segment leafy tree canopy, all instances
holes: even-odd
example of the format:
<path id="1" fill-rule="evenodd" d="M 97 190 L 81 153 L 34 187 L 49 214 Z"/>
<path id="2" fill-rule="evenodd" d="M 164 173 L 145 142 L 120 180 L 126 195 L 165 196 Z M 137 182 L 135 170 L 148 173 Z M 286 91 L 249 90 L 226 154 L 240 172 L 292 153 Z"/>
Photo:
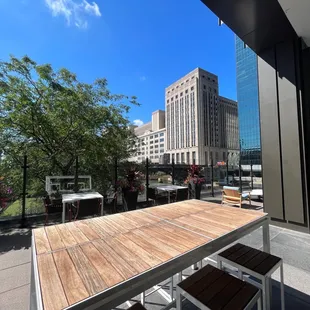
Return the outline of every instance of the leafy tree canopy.
<path id="1" fill-rule="evenodd" d="M 11 183 L 16 183 L 16 187 L 20 187 L 21 178 L 16 169 L 20 169 L 23 153 L 28 155 L 30 167 L 29 172 L 29 181 L 36 190 L 44 184 L 46 175 L 66 175 L 73 174 L 75 158 L 79 156 L 80 172 L 90 174 L 99 188 L 103 188 L 105 182 L 111 178 L 113 158 L 123 159 L 128 157 L 133 150 L 134 142 L 134 136 L 130 128 L 130 123 L 127 117 L 131 104 L 138 104 L 135 96 L 130 97 L 123 95 L 113 94 L 109 91 L 106 79 L 102 78 L 95 80 L 92 84 L 80 82 L 75 74 L 66 69 L 54 70 L 50 64 L 38 64 L 26 55 L 21 59 L 11 56 L 8 62 L 0 61 L 0 174 L 6 174 L 8 178 L 13 178 Z"/>

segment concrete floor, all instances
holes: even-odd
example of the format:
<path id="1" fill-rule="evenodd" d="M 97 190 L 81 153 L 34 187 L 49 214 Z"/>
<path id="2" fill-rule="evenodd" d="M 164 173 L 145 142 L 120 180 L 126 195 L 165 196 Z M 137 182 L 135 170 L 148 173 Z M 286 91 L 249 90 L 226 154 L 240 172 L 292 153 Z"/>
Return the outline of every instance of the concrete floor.
<path id="1" fill-rule="evenodd" d="M 29 309 L 30 282 L 30 269 L 31 229 L 8 228 L 2 227 L 0 230 L 0 309 L 11 310 L 25 310 Z M 284 268 L 286 309 L 310 309 L 310 235 L 297 232 L 273 226 L 270 225 L 271 253 L 283 258 L 284 262 Z M 165 285 L 160 290 L 146 298 L 146 308 L 154 310 L 160 309 L 169 302 L 169 286 Z M 239 240 L 243 243 L 259 249 L 262 248 L 262 232 L 260 228 L 249 235 Z M 279 272 L 274 273 L 273 290 L 273 304 L 272 309 L 280 309 Z M 135 302 L 131 301 L 119 306 L 118 309 L 126 309 Z M 254 203 L 253 208 L 258 210 L 262 209 L 262 203 Z M 189 302 L 184 309 L 196 309 Z M 203 198 L 207 200 L 218 201 L 219 197 L 212 198 L 208 197 Z M 184 273 L 188 275 L 193 272 L 190 267 Z M 209 258 L 215 259 L 215 254 Z"/>

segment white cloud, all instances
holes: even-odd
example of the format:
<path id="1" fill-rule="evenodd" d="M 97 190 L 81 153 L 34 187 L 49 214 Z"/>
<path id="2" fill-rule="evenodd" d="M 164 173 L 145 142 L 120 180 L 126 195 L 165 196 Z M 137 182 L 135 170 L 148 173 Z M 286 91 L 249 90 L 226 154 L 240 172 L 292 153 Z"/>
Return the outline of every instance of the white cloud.
<path id="1" fill-rule="evenodd" d="M 59 16 L 63 15 L 66 20 L 68 25 L 74 25 L 81 29 L 86 29 L 88 26 L 87 18 L 90 14 L 98 17 L 102 16 L 98 5 L 93 1 L 91 5 L 88 1 L 84 0 L 82 2 L 79 0 L 78 1 L 74 0 L 45 0 L 46 4 L 50 10 L 53 16 Z"/>
<path id="2" fill-rule="evenodd" d="M 140 76 L 140 81 L 145 81 L 146 80 L 146 76 Z"/>
<path id="3" fill-rule="evenodd" d="M 133 121 L 133 124 L 137 126 L 140 126 L 144 124 L 144 122 L 142 120 L 138 119 L 137 119 Z"/>
<path id="4" fill-rule="evenodd" d="M 89 12 L 89 13 L 99 17 L 101 16 L 101 14 L 100 10 L 98 6 L 95 2 L 92 2 L 92 6 L 91 4 L 84 0 L 83 2 L 85 5 L 85 11 Z"/>

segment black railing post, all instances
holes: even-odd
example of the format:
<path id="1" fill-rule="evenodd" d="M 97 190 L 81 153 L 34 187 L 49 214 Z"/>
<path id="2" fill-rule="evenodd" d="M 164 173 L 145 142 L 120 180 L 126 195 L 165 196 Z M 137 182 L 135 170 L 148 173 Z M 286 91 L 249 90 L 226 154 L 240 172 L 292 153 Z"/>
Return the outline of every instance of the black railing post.
<path id="1" fill-rule="evenodd" d="M 242 172 L 241 166 L 241 162 L 239 159 L 239 184 L 241 194 L 242 192 L 242 174 L 241 176 Z"/>
<path id="2" fill-rule="evenodd" d="M 29 167 L 27 164 L 27 155 L 25 155 L 24 158 L 23 166 L 20 167 L 23 169 L 23 184 L 22 201 L 22 211 L 21 224 L 21 228 L 23 228 L 27 226 L 25 214 L 26 203 L 26 199 L 27 191 L 26 193 L 27 179 L 27 170 Z"/>
<path id="3" fill-rule="evenodd" d="M 226 161 L 226 171 L 227 183 L 226 181 L 228 187 L 229 184 L 229 180 L 228 175 L 229 171 L 228 158 Z"/>
<path id="4" fill-rule="evenodd" d="M 76 156 L 75 161 L 75 169 L 74 184 L 74 191 L 76 194 L 79 190 L 78 179 L 78 173 L 79 167 L 78 156 Z"/>
<path id="5" fill-rule="evenodd" d="M 214 184 L 213 186 L 214 180 L 213 165 L 213 159 L 211 159 L 211 194 L 213 198 L 214 196 Z"/>
<path id="6" fill-rule="evenodd" d="M 251 160 L 250 167 L 251 181 L 251 188 L 253 191 L 253 165 Z"/>
<path id="7" fill-rule="evenodd" d="M 172 160 L 172 183 L 174 186 L 175 172 L 175 168 L 174 157 Z"/>
<path id="8" fill-rule="evenodd" d="M 146 201 L 148 204 L 148 197 L 149 199 L 148 195 L 149 181 L 149 164 L 148 157 L 146 157 Z"/>
<path id="9" fill-rule="evenodd" d="M 115 188 L 115 192 L 117 192 L 117 179 L 118 169 L 118 165 L 117 167 L 118 163 L 117 158 L 115 158 L 114 165 L 114 170 L 115 182 L 114 186 Z"/>

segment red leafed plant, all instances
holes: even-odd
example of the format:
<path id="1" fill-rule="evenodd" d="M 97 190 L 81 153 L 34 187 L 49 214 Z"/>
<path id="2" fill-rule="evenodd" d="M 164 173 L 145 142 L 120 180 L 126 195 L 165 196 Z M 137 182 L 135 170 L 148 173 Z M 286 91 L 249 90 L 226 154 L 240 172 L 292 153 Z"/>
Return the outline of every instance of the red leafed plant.
<path id="1" fill-rule="evenodd" d="M 201 168 L 197 165 L 193 164 L 193 166 L 192 164 L 188 170 L 188 174 L 187 178 L 186 178 L 184 183 L 187 184 L 191 183 L 192 182 L 194 184 L 201 184 L 205 183 L 205 178 L 201 176 Z"/>

